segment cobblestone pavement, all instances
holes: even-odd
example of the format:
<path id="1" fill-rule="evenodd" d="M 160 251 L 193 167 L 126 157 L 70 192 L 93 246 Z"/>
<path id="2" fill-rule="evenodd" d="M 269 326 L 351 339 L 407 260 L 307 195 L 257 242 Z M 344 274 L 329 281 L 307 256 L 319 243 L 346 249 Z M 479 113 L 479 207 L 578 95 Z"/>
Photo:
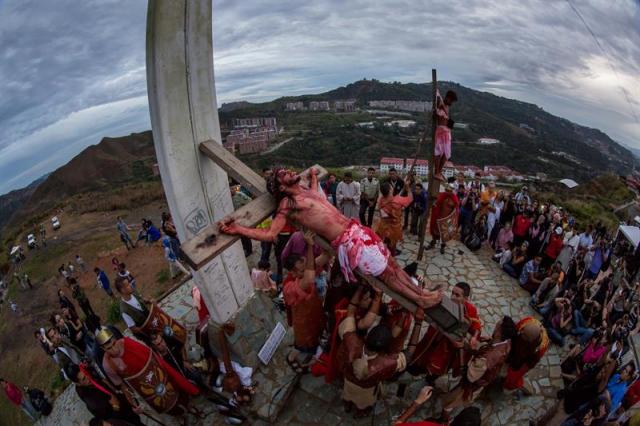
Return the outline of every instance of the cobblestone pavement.
<path id="1" fill-rule="evenodd" d="M 457 281 L 467 281 L 472 287 L 471 301 L 478 307 L 485 335 L 490 334 L 496 322 L 504 315 L 511 315 L 515 321 L 532 314 L 528 293 L 519 288 L 516 281 L 500 270 L 499 265 L 490 259 L 491 252 L 484 248 L 474 254 L 460 243 L 450 242 L 444 255 L 436 249 L 426 251 L 424 260 L 420 264 L 418 271 L 433 281 L 447 283 L 448 291 Z M 496 386 L 489 388 L 474 404 L 482 409 L 483 425 L 528 425 L 530 421 L 536 421 L 555 408 L 556 402 L 556 393 L 562 386 L 560 364 L 563 353 L 556 345 L 551 345 L 544 358 L 527 376 L 536 391 L 534 395 L 516 400 L 513 395 L 505 394 Z M 339 385 L 325 385 L 322 379 L 307 375 L 300 378 L 297 386 L 278 417 L 277 424 L 298 425 L 362 425 L 371 424 L 371 418 L 355 421 L 342 410 Z M 422 381 L 405 374 L 398 381 L 408 383 L 406 397 L 402 400 L 396 397 L 397 383 L 386 384 L 385 388 L 386 404 L 378 403 L 373 424 L 386 425 L 409 404 L 423 385 Z M 77 424 L 88 419 L 88 415 L 69 387 L 56 402 L 54 413 L 44 425 Z M 188 282 L 162 301 L 163 307 L 192 327 L 195 323 L 195 313 L 191 307 L 190 288 Z M 410 237 L 400 246 L 401 254 L 397 257 L 400 263 L 413 262 L 417 257 L 418 244 L 414 237 Z M 424 419 L 439 412 L 438 390 L 431 399 L 412 420 Z M 222 424 L 222 420 L 215 412 L 204 421 L 197 421 L 189 424 Z M 441 391 L 455 385 L 445 379 L 437 381 L 437 388 Z M 211 404 L 203 400 L 196 404 L 212 412 Z M 265 421 L 256 419 L 247 423 L 266 426 Z M 167 420 L 167 424 L 176 424 L 175 421 Z"/>

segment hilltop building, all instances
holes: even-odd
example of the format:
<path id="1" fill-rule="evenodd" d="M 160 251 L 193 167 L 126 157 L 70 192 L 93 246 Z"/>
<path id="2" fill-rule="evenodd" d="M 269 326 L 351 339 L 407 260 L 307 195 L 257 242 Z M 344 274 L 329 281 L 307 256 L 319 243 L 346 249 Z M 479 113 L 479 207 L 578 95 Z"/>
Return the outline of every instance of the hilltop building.
<path id="1" fill-rule="evenodd" d="M 286 103 L 285 111 L 302 111 L 305 109 L 302 101 L 298 101 L 296 102 L 292 102 Z"/>
<path id="2" fill-rule="evenodd" d="M 404 169 L 404 159 L 400 158 L 388 157 L 383 157 L 380 161 L 380 173 L 384 174 L 388 173 L 391 168 L 395 168 L 399 173 L 402 173 Z"/>
<path id="3" fill-rule="evenodd" d="M 368 102 L 368 105 L 375 108 L 385 108 L 399 110 L 403 111 L 420 112 L 425 112 L 431 110 L 431 102 L 422 101 L 404 100 L 373 100 Z"/>
<path id="4" fill-rule="evenodd" d="M 277 128 L 277 122 L 275 117 L 256 117 L 252 118 L 237 118 L 233 120 L 234 129 L 246 128 L 250 128 L 252 127 L 257 128 L 262 127 Z"/>
<path id="5" fill-rule="evenodd" d="M 309 104 L 309 110 L 312 111 L 328 111 L 330 110 L 330 106 L 328 101 L 311 101 Z"/>
<path id="6" fill-rule="evenodd" d="M 334 103 L 334 110 L 336 111 L 351 112 L 355 111 L 356 107 L 356 100 L 354 99 L 350 99 L 346 100 L 336 100 Z"/>

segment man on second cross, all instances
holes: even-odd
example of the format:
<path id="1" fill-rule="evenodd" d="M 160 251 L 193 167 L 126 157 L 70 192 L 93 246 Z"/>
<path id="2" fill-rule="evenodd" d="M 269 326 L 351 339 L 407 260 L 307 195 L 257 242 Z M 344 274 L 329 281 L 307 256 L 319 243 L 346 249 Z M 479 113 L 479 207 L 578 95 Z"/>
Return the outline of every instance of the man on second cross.
<path id="1" fill-rule="evenodd" d="M 373 221 L 374 213 L 377 201 L 379 195 L 380 185 L 379 181 L 375 178 L 375 168 L 369 167 L 367 171 L 367 177 L 360 182 L 361 195 L 360 204 L 360 213 L 359 211 L 360 222 L 364 225 L 371 227 Z"/>

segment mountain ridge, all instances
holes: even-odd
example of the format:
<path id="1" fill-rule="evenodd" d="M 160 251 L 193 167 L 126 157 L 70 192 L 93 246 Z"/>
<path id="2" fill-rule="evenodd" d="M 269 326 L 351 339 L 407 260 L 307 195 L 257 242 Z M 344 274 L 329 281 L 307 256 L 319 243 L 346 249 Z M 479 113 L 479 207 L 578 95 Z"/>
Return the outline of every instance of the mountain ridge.
<path id="1" fill-rule="evenodd" d="M 455 82 L 441 81 L 437 83 L 442 94 L 450 89 L 456 91 L 459 101 L 452 108 L 452 119 L 470 124 L 466 130 L 454 129 L 454 141 L 473 142 L 482 137 L 493 137 L 504 143 L 499 153 L 496 149 L 467 144 L 460 150 L 454 142 L 452 162 L 478 165 L 487 164 L 502 164 L 512 166 L 520 171 L 531 173 L 543 172 L 565 177 L 570 176 L 585 180 L 599 174 L 610 173 L 627 174 L 634 168 L 636 161 L 631 151 L 599 130 L 580 125 L 549 113 L 537 105 L 468 88 Z M 221 119 L 265 113 L 273 114 L 281 118 L 286 116 L 285 108 L 286 102 L 322 100 L 356 99 L 358 106 L 365 107 L 370 100 L 431 100 L 431 83 L 389 83 L 364 79 L 323 93 L 281 97 L 268 102 L 252 104 L 229 112 L 221 112 Z M 341 145 L 323 145 L 320 139 L 310 145 L 310 150 L 321 152 L 340 149 Z M 264 160 L 290 159 L 295 152 L 281 149 L 281 155 L 265 156 Z M 380 159 L 371 152 L 358 164 L 375 163 Z M 351 139 L 372 137 L 372 132 L 354 131 Z M 262 167 L 265 162 L 248 155 L 247 160 L 256 166 Z M 414 114 L 414 119 L 424 126 L 424 113 Z M 397 153 L 403 155 L 410 153 L 408 149 Z M 334 166 L 347 165 L 339 162 L 332 162 Z M 318 159 L 331 162 L 329 156 Z M 362 145 L 362 149 L 366 151 L 370 145 Z"/>

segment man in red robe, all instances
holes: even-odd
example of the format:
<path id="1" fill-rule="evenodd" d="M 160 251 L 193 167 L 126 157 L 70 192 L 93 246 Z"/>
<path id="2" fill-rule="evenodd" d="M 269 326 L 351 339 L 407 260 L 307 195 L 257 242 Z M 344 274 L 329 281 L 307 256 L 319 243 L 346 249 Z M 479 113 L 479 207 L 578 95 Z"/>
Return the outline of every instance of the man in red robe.
<path id="1" fill-rule="evenodd" d="M 433 327 L 429 327 L 427 332 L 417 346 L 413 363 L 409 368 L 409 372 L 416 375 L 426 373 L 433 379 L 445 374 L 452 368 L 454 376 L 460 375 L 462 366 L 468 361 L 468 351 L 464 350 L 464 341 L 452 341 Z M 471 323 L 468 330 L 469 346 L 473 349 L 477 348 L 481 331 L 481 322 L 479 318 L 477 309 L 469 300 L 471 288 L 466 282 L 458 282 L 452 290 L 451 300 L 463 306 L 465 313 L 465 318 Z"/>
<path id="2" fill-rule="evenodd" d="M 549 344 L 549 339 L 543 325 L 536 319 L 532 317 L 525 317 L 516 324 L 517 336 L 513 341 L 512 352 L 508 364 L 507 375 L 503 386 L 507 390 L 512 390 L 523 389 L 530 394 L 532 393 L 531 385 L 525 387 L 524 377 L 529 370 L 533 369 L 543 356 L 548 348 Z"/>
<path id="3" fill-rule="evenodd" d="M 517 335 L 515 324 L 510 317 L 504 316 L 496 325 L 492 335 L 491 342 L 480 349 L 473 355 L 467 364 L 466 372 L 457 386 L 451 391 L 442 397 L 443 417 L 447 421 L 452 410 L 458 407 L 469 406 L 478 397 L 485 387 L 491 384 L 497 377 L 502 367 L 506 362 L 511 350 L 511 341 Z"/>
<path id="4" fill-rule="evenodd" d="M 105 352 L 102 363 L 103 369 L 113 384 L 122 390 L 136 412 L 141 412 L 139 404 L 135 401 L 134 396 L 131 392 L 133 390 L 149 404 L 156 411 L 173 415 L 184 415 L 187 407 L 189 396 L 193 396 L 199 393 L 198 389 L 183 376 L 147 346 L 127 337 L 116 339 L 108 329 L 104 328 L 98 332 L 96 338 L 97 342 Z"/>
<path id="5" fill-rule="evenodd" d="M 323 253 L 316 259 L 314 253 L 314 236 L 313 232 L 305 231 L 304 236 L 306 244 L 306 256 L 290 255 L 285 261 L 285 266 L 289 272 L 283 283 L 285 303 L 290 313 L 289 318 L 294 334 L 294 350 L 289 353 L 287 359 L 292 368 L 298 373 L 305 372 L 310 363 L 312 356 L 316 354 L 325 323 L 325 316 L 322 299 L 318 293 L 315 283 L 316 277 L 331 257 Z"/>
<path id="6" fill-rule="evenodd" d="M 457 196 L 453 191 L 453 186 L 448 183 L 444 191 L 439 194 L 434 205 L 433 206 L 430 219 L 430 226 L 429 231 L 432 236 L 432 240 L 427 248 L 428 249 L 434 248 L 439 239 L 441 243 L 440 253 L 444 254 L 446 244 L 446 240 L 445 236 L 441 235 L 440 228 L 437 220 L 445 218 L 455 212 L 453 216 L 453 220 L 457 221 L 459 206 L 459 201 Z"/>

